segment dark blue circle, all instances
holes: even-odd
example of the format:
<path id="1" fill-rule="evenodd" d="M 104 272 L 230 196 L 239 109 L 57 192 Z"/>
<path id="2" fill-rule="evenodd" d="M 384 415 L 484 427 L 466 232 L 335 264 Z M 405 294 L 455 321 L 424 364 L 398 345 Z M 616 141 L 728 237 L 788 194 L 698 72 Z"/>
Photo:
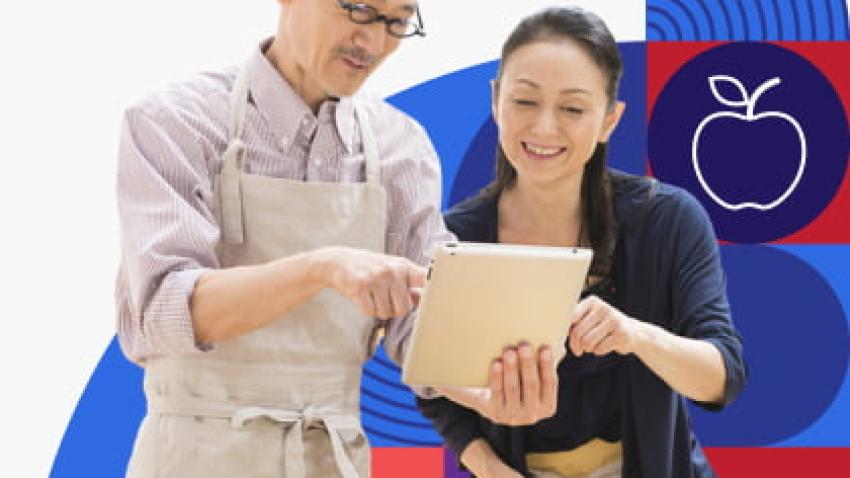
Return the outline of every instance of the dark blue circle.
<path id="1" fill-rule="evenodd" d="M 749 373 L 748 384 L 736 402 L 719 414 L 692 407 L 694 428 L 705 446 L 761 446 L 773 444 L 798 434 L 818 420 L 834 400 L 845 378 L 850 354 L 850 337 L 843 307 L 829 283 L 807 263 L 793 255 L 770 246 L 748 245 L 730 245 L 721 247 L 722 260 L 728 279 L 728 294 L 734 321 L 744 340 L 744 354 Z"/>
<path id="2" fill-rule="evenodd" d="M 772 241 L 790 234 L 807 225 L 823 211 L 837 192 L 846 171 L 848 148 L 848 125 L 841 100 L 828 80 L 817 68 L 799 55 L 779 46 L 763 43 L 731 43 L 714 48 L 695 57 L 672 77 L 658 98 L 649 126 L 648 150 L 654 174 L 663 180 L 683 187 L 696 196 L 708 211 L 720 238 L 727 241 L 751 243 Z M 742 115 L 735 118 L 727 116 L 712 119 L 699 136 L 698 160 L 707 185 L 722 200 L 732 205 L 750 202 L 768 205 L 792 185 L 802 157 L 802 143 L 792 122 L 786 118 L 758 116 L 771 112 L 782 113 L 798 122 L 805 136 L 806 164 L 801 178 L 794 191 L 784 202 L 767 211 L 753 209 L 729 210 L 713 199 L 700 183 L 692 159 L 692 143 L 701 122 L 716 112 Z M 722 105 L 709 88 L 709 78 L 714 75 L 726 75 L 739 79 L 750 96 L 761 85 L 775 77 L 781 78 L 781 83 L 765 92 L 757 101 L 752 118 L 744 118 L 746 108 Z M 718 82 L 719 90 L 724 98 L 735 100 L 743 97 L 730 82 Z"/>

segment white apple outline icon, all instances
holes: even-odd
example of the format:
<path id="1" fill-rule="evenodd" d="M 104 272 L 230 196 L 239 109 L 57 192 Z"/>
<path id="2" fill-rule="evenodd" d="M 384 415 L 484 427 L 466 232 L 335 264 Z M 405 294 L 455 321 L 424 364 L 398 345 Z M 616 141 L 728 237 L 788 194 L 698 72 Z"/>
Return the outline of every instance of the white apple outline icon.
<path id="1" fill-rule="evenodd" d="M 781 83 L 781 79 L 777 77 L 769 80 L 760 85 L 749 98 L 744 85 L 735 77 L 724 75 L 714 75 L 709 78 L 709 85 L 715 98 L 722 104 L 735 108 L 746 106 L 746 115 L 730 111 L 718 111 L 703 119 L 697 128 L 692 143 L 692 162 L 698 179 L 705 192 L 720 206 L 731 211 L 737 211 L 748 208 L 764 211 L 770 210 L 780 205 L 794 192 L 802 177 L 806 166 L 807 154 L 807 145 L 805 135 L 799 122 L 789 115 L 785 113 L 775 111 L 762 113 L 754 115 L 755 106 L 761 95 L 771 88 Z M 753 202 L 746 202 L 739 204 L 731 204 L 725 201 L 716 194 L 707 183 L 699 166 L 698 151 L 699 140 L 703 130 L 712 120 L 723 117 L 728 117 L 742 120 L 748 122 L 753 122 L 765 118 L 779 118 L 791 123 L 797 131 L 801 144 L 801 156 L 799 168 L 794 179 L 791 184 L 780 197 L 768 204 L 761 204 Z M 717 83 L 723 81 L 728 82 L 736 86 L 742 95 L 742 100 L 736 101 L 725 98 L 717 89 Z"/>

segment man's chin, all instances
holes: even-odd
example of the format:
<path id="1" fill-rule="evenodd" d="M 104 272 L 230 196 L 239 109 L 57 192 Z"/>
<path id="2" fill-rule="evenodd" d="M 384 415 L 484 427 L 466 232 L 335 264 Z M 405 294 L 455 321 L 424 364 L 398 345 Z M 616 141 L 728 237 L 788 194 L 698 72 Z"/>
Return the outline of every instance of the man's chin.
<path id="1" fill-rule="evenodd" d="M 334 87 L 328 89 L 329 96 L 336 97 L 348 97 L 353 96 L 360 90 L 364 83 L 363 81 L 354 83 L 350 83 L 343 85 L 334 85 Z"/>

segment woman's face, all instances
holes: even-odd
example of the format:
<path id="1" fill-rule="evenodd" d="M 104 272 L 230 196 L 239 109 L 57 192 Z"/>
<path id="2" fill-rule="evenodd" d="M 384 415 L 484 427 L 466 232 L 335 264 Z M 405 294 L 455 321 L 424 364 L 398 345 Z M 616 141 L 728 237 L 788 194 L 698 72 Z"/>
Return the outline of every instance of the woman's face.
<path id="1" fill-rule="evenodd" d="M 625 106 L 621 103 L 611 109 L 606 91 L 607 81 L 602 71 L 576 42 L 569 40 L 531 42 L 518 49 L 507 59 L 500 82 L 494 92 L 493 113 L 499 129 L 499 140 L 508 160 L 518 172 L 519 183 L 531 183 L 543 186 L 557 186 L 570 179 L 580 180 L 584 166 L 589 160 L 598 142 L 607 142 Z"/>

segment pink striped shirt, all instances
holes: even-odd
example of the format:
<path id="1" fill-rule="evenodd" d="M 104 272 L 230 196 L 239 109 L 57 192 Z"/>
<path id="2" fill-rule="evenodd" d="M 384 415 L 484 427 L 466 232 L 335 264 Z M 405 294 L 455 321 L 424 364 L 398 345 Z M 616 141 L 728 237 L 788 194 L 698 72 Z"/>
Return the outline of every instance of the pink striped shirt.
<path id="1" fill-rule="evenodd" d="M 212 213 L 212 180 L 222 167 L 221 156 L 226 147 L 229 94 L 238 68 L 231 68 L 203 74 L 152 96 L 127 109 L 122 124 L 118 162 L 117 196 L 121 236 L 121 263 L 116 283 L 117 329 L 120 344 L 127 358 L 140 363 L 150 356 L 203 352 L 208 346 L 196 343 L 188 303 L 197 279 L 204 271 L 220 267 L 214 249 L 221 233 Z M 351 99 L 325 102 L 315 116 L 262 53 L 270 41 L 265 41 L 248 62 L 252 103 L 248 111 L 244 140 L 248 148 L 246 172 L 273 177 L 322 182 L 358 182 L 364 180 L 364 161 Z M 387 253 L 406 257 L 423 265 L 434 242 L 453 239 L 440 216 L 441 188 L 439 161 L 426 132 L 415 120 L 380 100 L 368 100 L 378 144 L 383 184 L 388 194 Z M 392 320 L 384 343 L 388 353 L 398 362 L 413 319 Z"/>

